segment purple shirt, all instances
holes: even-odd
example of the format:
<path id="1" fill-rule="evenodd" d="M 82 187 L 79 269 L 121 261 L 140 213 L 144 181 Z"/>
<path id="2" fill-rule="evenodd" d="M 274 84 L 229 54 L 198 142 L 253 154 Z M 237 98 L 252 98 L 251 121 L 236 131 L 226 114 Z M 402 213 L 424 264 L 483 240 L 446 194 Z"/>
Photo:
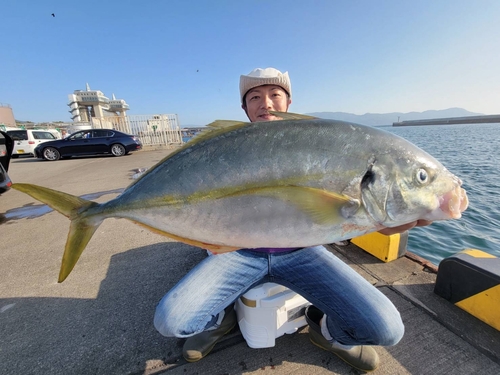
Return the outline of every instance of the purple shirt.
<path id="1" fill-rule="evenodd" d="M 294 248 L 261 248 L 245 249 L 248 250 L 266 253 L 278 253 L 296 251 L 294 250 L 302 249 L 301 247 L 298 247 Z"/>

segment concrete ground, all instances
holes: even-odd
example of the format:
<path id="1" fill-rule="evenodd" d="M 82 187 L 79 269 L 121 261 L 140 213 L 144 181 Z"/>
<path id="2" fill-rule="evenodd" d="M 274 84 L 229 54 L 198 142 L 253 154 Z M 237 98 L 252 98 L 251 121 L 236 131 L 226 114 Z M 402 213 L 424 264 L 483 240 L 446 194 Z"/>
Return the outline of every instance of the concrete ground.
<path id="1" fill-rule="evenodd" d="M 309 343 L 307 326 L 293 334 L 279 337 L 274 348 L 250 349 L 237 329 L 218 343 L 211 354 L 198 363 L 186 363 L 182 357 L 182 340 L 162 337 L 153 327 L 152 321 L 156 303 L 175 283 L 207 254 L 202 250 L 166 239 L 123 219 L 108 219 L 99 228 L 68 279 L 62 285 L 56 282 L 70 220 L 22 193 L 12 190 L 0 197 L 0 374 L 320 374 L 354 374 L 359 373 L 336 357 Z M 500 332 L 469 315 L 433 293 L 433 286 L 436 276 L 432 268 L 405 257 L 385 265 L 353 245 L 342 247 L 332 246 L 331 250 L 386 294 L 401 312 L 406 328 L 404 339 L 396 347 L 376 347 L 381 359 L 381 366 L 372 374 L 500 374 Z M 139 151 L 124 157 L 90 157 L 48 162 L 27 158 L 13 159 L 9 173 L 14 182 L 34 183 L 101 202 L 111 199 L 132 181 L 131 177 L 138 169 L 150 167 L 163 158 L 169 151 Z"/>

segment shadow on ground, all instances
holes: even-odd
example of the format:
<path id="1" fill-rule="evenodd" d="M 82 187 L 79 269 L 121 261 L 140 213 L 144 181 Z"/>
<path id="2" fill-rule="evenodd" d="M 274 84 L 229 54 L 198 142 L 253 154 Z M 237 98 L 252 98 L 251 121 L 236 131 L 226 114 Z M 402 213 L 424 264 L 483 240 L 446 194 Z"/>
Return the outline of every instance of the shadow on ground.
<path id="1" fill-rule="evenodd" d="M 206 256 L 204 251 L 186 245 L 174 243 L 160 243 L 113 255 L 106 278 L 102 281 L 97 299 L 51 298 L 9 298 L 0 300 L 2 348 L 0 352 L 0 374 L 26 374 L 30 373 L 57 374 L 111 374 L 142 373 L 150 360 L 168 361 L 170 357 L 180 354 L 168 348 L 177 348 L 177 340 L 164 338 L 157 333 L 152 324 L 156 304 L 166 291 L 172 287 L 186 272 Z M 174 247 L 175 254 L 182 252 L 183 256 L 174 256 L 168 247 Z"/>
<path id="2" fill-rule="evenodd" d="M 301 373 L 322 374 L 356 374 L 357 372 L 334 356 L 310 344 L 306 327 L 296 333 L 278 338 L 274 348 L 250 349 L 237 330 L 229 335 L 201 362 L 189 364 L 182 359 L 182 340 L 162 337 L 153 327 L 153 316 L 157 302 L 177 281 L 206 256 L 205 251 L 180 243 L 162 242 L 113 255 L 105 278 L 95 299 L 57 298 L 5 298 L 0 300 L 0 330 L 1 334 L 0 373 L 5 374 L 176 374 L 239 374 L 252 372 L 282 374 Z M 392 348 L 377 348 L 383 364 L 376 374 L 444 373 L 451 368 L 463 368 L 468 373 L 475 373 L 478 368 L 498 368 L 494 363 L 482 357 L 457 335 L 449 331 L 421 308 L 417 308 L 406 298 L 401 298 L 397 286 L 380 288 L 396 305 L 403 317 L 407 331 L 401 343 Z M 418 296 L 429 284 L 415 287 L 410 284 L 405 287 L 413 295 Z"/>
<path id="3" fill-rule="evenodd" d="M 91 299 L 29 297 L 0 299 L 0 327 L 1 333 L 0 374 L 139 374 L 164 372 L 200 373 L 239 373 L 262 369 L 273 369 L 283 363 L 297 361 L 333 370 L 339 373 L 352 373 L 349 367 L 309 344 L 306 330 L 279 338 L 275 348 L 253 350 L 249 348 L 237 329 L 218 345 L 209 357 L 197 364 L 188 364 L 182 358 L 182 340 L 162 337 L 153 327 L 153 316 L 157 302 L 177 281 L 206 256 L 206 251 L 184 244 L 167 242 L 134 249 L 112 256 L 106 278 L 102 281 L 97 298 Z M 216 361 L 226 369 L 213 365 L 211 372 L 205 372 L 212 361 Z M 303 357 L 309 350 L 313 355 Z M 211 357 L 211 361 L 204 362 Z"/>

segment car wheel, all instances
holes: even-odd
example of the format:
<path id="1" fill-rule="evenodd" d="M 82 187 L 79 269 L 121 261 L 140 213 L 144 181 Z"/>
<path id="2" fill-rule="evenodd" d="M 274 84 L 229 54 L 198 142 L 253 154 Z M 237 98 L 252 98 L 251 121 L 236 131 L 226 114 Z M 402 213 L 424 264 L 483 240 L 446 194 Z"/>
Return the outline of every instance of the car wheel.
<path id="1" fill-rule="evenodd" d="M 58 150 L 52 147 L 48 147 L 43 150 L 43 156 L 45 160 L 51 161 L 55 161 L 60 159 L 60 154 Z"/>
<path id="2" fill-rule="evenodd" d="M 113 144 L 111 147 L 111 153 L 115 156 L 121 156 L 125 155 L 126 151 L 124 146 L 120 144 Z"/>

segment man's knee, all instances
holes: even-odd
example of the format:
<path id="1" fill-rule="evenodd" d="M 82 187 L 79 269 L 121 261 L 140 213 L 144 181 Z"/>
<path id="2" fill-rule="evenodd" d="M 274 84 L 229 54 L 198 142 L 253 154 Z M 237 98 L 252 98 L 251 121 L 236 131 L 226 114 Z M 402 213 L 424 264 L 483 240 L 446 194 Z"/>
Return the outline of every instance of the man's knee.
<path id="1" fill-rule="evenodd" d="M 397 344 L 402 338 L 404 334 L 405 330 L 404 325 L 398 312 L 390 316 L 386 316 L 380 323 L 377 328 L 376 332 L 374 336 L 374 344 L 384 346 L 392 346 Z"/>
<path id="2" fill-rule="evenodd" d="M 187 311 L 184 304 L 181 305 L 177 304 L 171 304 L 168 299 L 164 298 L 157 305 L 154 317 L 154 326 L 161 335 L 168 337 L 188 337 L 195 333 L 195 328 L 193 328 L 193 322 L 196 318 L 191 310 Z"/>
<path id="3" fill-rule="evenodd" d="M 170 304 L 164 299 L 157 306 L 154 317 L 154 325 L 160 334 L 167 337 L 171 337 L 186 338 L 198 333 L 206 329 L 207 324 L 210 324 L 217 316 L 207 315 L 202 312 L 192 308 L 187 308 L 188 304 Z"/>
<path id="4" fill-rule="evenodd" d="M 171 312 L 167 309 L 160 303 L 157 307 L 155 312 L 154 319 L 154 325 L 157 330 L 161 335 L 169 337 L 176 337 L 178 332 L 177 333 L 178 327 L 178 320 L 168 312 Z"/>

